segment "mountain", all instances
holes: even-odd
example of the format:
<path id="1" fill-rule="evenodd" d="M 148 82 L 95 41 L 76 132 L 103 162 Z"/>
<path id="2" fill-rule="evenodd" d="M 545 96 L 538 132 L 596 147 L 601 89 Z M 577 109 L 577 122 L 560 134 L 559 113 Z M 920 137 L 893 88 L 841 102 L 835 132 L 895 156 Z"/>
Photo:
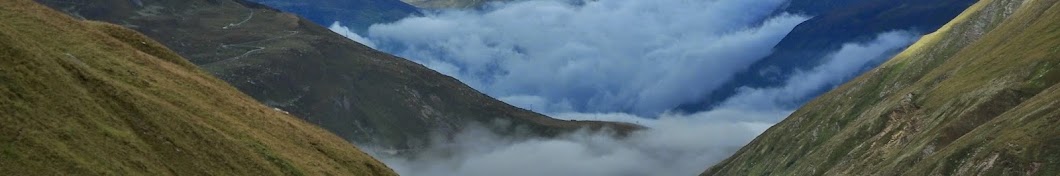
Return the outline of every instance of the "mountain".
<path id="1" fill-rule="evenodd" d="M 485 4 L 491 2 L 510 1 L 512 0 L 401 0 L 404 2 L 415 6 L 420 8 L 429 9 L 442 9 L 451 8 L 455 9 L 470 8 L 476 8 L 480 7 Z"/>
<path id="2" fill-rule="evenodd" d="M 282 0 L 252 0 L 281 10 L 299 15 L 319 24 L 329 25 L 334 22 L 339 22 L 345 26 L 350 27 L 355 32 L 362 33 L 366 32 L 368 27 L 373 24 L 394 22 L 409 16 L 420 14 L 417 8 L 398 0 L 304 0 L 300 1 Z"/>
<path id="3" fill-rule="evenodd" d="M 775 46 L 772 53 L 754 64 L 745 71 L 737 74 L 731 80 L 712 92 L 711 96 L 705 97 L 699 101 L 682 105 L 680 110 L 690 112 L 696 112 L 711 108 L 735 94 L 743 87 L 773 87 L 782 85 L 789 75 L 799 71 L 811 69 L 822 62 L 827 55 L 840 49 L 844 44 L 870 41 L 880 33 L 898 30 L 910 30 L 920 33 L 933 32 L 976 1 L 974 0 L 807 0 L 792 0 L 785 6 L 778 9 L 777 13 L 794 13 L 814 16 L 812 18 L 798 25 Z M 821 93 L 828 89 L 823 87 Z M 791 105 L 796 106 L 802 102 Z"/>
<path id="4" fill-rule="evenodd" d="M 1060 0 L 981 0 L 936 32 L 925 37 L 886 63 L 846 84 L 815 99 L 757 138 L 730 158 L 710 168 L 702 175 L 1056 175 L 1060 174 L 1060 117 L 1060 69 Z"/>
<path id="5" fill-rule="evenodd" d="M 134 31 L 106 23 L 76 20 L 28 0 L 0 0 L 0 125 L 0 172 L 4 175 L 396 175 L 393 171 L 347 142 L 325 130 L 261 104 L 196 67 L 172 51 Z"/>
<path id="6" fill-rule="evenodd" d="M 99 0 L 42 1 L 43 3 L 66 12 L 72 16 L 114 23 L 132 28 L 164 44 L 197 65 L 266 105 L 281 109 L 327 129 L 350 141 L 399 149 L 411 149 L 425 146 L 433 135 L 447 136 L 455 134 L 469 124 L 509 124 L 492 128 L 499 133 L 508 134 L 525 131 L 530 135 L 549 136 L 586 127 L 597 129 L 607 126 L 624 133 L 639 127 L 620 123 L 559 120 L 503 103 L 477 91 L 452 78 L 410 61 L 377 51 L 348 39 L 306 19 L 259 4 L 240 0 L 157 0 L 153 1 Z"/>

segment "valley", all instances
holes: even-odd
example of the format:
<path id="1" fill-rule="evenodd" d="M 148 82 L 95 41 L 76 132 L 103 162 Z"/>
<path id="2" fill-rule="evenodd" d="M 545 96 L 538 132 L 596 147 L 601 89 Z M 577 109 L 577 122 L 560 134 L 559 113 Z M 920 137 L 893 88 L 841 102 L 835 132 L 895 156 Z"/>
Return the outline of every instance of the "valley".
<path id="1" fill-rule="evenodd" d="M 1060 0 L 653 0 L 303 0 L 11 0 L 0 2 L 0 125 L 0 175 L 424 175 L 428 176 L 657 175 L 1060 175 L 1060 104 L 1060 46 Z"/>
<path id="2" fill-rule="evenodd" d="M 637 128 L 633 125 L 619 123 L 557 120 L 496 101 L 448 77 L 406 60 L 388 55 L 351 41 L 319 25 L 292 14 L 281 12 L 256 3 L 239 0 L 211 1 L 162 1 L 146 2 L 140 7 L 128 1 L 114 0 L 101 2 L 73 1 L 69 3 L 40 2 L 73 15 L 91 19 L 125 24 L 159 41 L 216 76 L 267 105 L 284 110 L 327 129 L 352 142 L 371 144 L 383 148 L 406 149 L 426 146 L 432 134 L 454 134 L 469 123 L 491 124 L 499 120 L 512 125 L 495 129 L 501 132 L 522 128 L 528 128 L 534 136 L 550 136 L 584 127 L 598 128 L 609 126 L 624 132 Z"/>

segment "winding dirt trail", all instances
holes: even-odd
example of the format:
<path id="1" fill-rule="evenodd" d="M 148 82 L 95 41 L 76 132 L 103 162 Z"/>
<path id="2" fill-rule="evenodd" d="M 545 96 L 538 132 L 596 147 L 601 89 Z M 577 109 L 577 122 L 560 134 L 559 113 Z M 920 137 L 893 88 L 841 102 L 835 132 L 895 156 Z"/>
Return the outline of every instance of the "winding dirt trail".
<path id="1" fill-rule="evenodd" d="M 261 40 L 247 42 L 235 44 L 223 44 L 217 49 L 223 49 L 240 48 L 251 49 L 242 54 L 238 56 L 217 61 L 213 62 L 214 63 L 224 62 L 232 60 L 237 60 L 258 52 L 259 52 L 268 48 L 267 46 L 251 45 L 254 44 L 264 42 L 277 40 L 282 39 L 296 35 L 300 33 L 299 31 L 285 31 L 287 34 L 280 36 L 276 36 L 269 38 Z"/>
<path id="2" fill-rule="evenodd" d="M 237 23 L 230 23 L 226 26 L 222 27 L 222 29 L 227 29 L 240 26 L 253 18 L 255 14 L 255 10 L 251 9 L 249 15 L 243 20 Z"/>
<path id="3" fill-rule="evenodd" d="M 224 62 L 241 59 L 253 54 L 264 50 L 268 48 L 267 46 L 253 45 L 253 44 L 270 41 L 277 40 L 289 37 L 296 35 L 300 33 L 299 31 L 284 31 L 288 33 L 281 36 L 276 36 L 260 40 L 246 42 L 242 43 L 232 44 L 222 44 L 217 50 L 234 49 L 249 49 L 249 50 L 237 56 L 213 62 L 207 64 L 211 64 Z M 239 27 L 253 19 L 255 16 L 255 12 L 252 8 L 247 16 L 241 21 L 234 23 L 230 23 L 227 25 L 222 27 L 223 30 L 233 29 L 231 28 Z"/>

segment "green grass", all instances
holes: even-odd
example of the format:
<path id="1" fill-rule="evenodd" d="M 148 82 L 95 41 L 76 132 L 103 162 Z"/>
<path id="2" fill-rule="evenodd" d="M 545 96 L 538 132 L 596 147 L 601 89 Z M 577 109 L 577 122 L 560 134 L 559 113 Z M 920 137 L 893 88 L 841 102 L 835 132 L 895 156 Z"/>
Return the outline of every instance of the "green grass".
<path id="1" fill-rule="evenodd" d="M 393 56 L 356 43 L 323 27 L 294 15 L 265 8 L 250 7 L 233 0 L 155 0 L 146 3 L 147 8 L 161 8 L 163 13 L 152 15 L 138 15 L 139 8 L 127 5 L 129 0 L 73 0 L 80 3 L 47 3 L 55 9 L 67 10 L 71 14 L 80 14 L 89 19 L 137 26 L 137 30 L 169 47 L 190 61 L 260 102 L 289 112 L 353 142 L 405 149 L 424 147 L 432 135 L 453 135 L 470 123 L 486 124 L 500 120 L 512 122 L 512 126 L 523 126 L 536 136 L 551 136 L 564 131 L 572 131 L 583 128 L 615 127 L 621 132 L 629 132 L 638 127 L 627 124 L 558 120 L 509 105 L 485 95 L 454 79 L 408 60 Z M 246 53 L 247 48 L 222 48 L 221 44 L 241 44 L 268 48 L 239 59 L 229 59 Z M 244 20 L 252 10 L 255 15 L 240 26 L 226 29 L 220 27 Z M 438 112 L 432 115 L 424 115 L 425 106 Z M 127 82 L 136 85 L 150 85 L 134 79 Z M 168 95 L 176 98 L 182 95 Z"/>
<path id="2" fill-rule="evenodd" d="M 1055 70 L 1060 59 L 1057 47 L 1060 43 L 1060 3 L 1055 0 L 1020 1 L 984 0 L 973 6 L 937 32 L 924 37 L 908 49 L 878 68 L 810 102 L 783 122 L 773 127 L 731 158 L 707 171 L 705 175 L 738 175 L 768 173 L 780 175 L 934 175 L 971 175 L 976 174 L 997 175 L 1054 175 L 1060 171 L 1060 141 L 1060 128 L 1055 128 L 1060 121 L 1060 106 L 1054 103 L 1060 96 L 1060 74 Z M 830 128 L 834 123 L 841 127 L 837 132 L 819 134 L 825 142 L 810 142 L 803 139 L 811 132 Z M 896 121 L 885 120 L 903 107 L 902 100 L 908 94 L 915 94 L 911 102 L 916 108 L 909 112 L 898 114 Z M 795 160 L 776 160 L 774 156 L 793 156 Z M 770 148 L 770 153 L 750 153 L 762 148 Z M 1004 13 L 1006 9 L 1016 9 L 1013 14 Z"/>
<path id="3" fill-rule="evenodd" d="M 395 175 L 388 168 L 350 144 L 324 130 L 260 104 L 221 81 L 212 77 L 170 50 L 134 31 L 106 23 L 78 21 L 28 0 L 0 1 L 0 119 L 0 158 L 0 173 L 7 175 Z"/>

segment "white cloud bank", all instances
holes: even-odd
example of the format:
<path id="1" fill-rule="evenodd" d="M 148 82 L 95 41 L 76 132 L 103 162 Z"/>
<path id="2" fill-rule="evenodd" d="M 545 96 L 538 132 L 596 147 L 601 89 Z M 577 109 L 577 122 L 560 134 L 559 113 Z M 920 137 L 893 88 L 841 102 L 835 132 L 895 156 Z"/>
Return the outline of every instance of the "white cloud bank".
<path id="1" fill-rule="evenodd" d="M 784 82 L 784 86 L 769 88 L 750 88 L 746 87 L 740 88 L 736 94 L 719 105 L 725 107 L 745 109 L 766 110 L 792 109 L 801 105 L 801 101 L 833 88 L 874 67 L 890 58 L 903 49 L 917 40 L 920 36 L 916 33 L 905 31 L 892 31 L 878 34 L 874 40 L 866 43 L 848 43 L 843 45 L 841 49 L 827 56 L 823 63 L 810 70 L 797 72 Z"/>
<path id="2" fill-rule="evenodd" d="M 605 134 L 579 132 L 552 139 L 514 139 L 493 134 L 480 128 L 470 128 L 448 141 L 440 141 L 415 157 L 399 157 L 376 153 L 378 157 L 402 175 L 422 176 L 571 175 L 599 176 L 624 175 L 694 175 L 728 156 L 790 113 L 801 100 L 838 85 L 883 61 L 918 38 L 914 33 L 898 31 L 879 34 L 875 40 L 864 43 L 850 43 L 825 58 L 822 64 L 812 69 L 798 72 L 778 87 L 744 88 L 713 110 L 690 114 L 668 114 L 665 110 L 700 97 L 765 55 L 785 35 L 806 17 L 787 15 L 767 17 L 783 0 L 659 0 L 653 1 L 631 0 L 581 1 L 540 0 L 498 4 L 481 11 L 442 11 L 405 19 L 396 23 L 371 26 L 367 39 L 358 38 L 383 50 L 411 59 L 471 85 L 475 88 L 504 101 L 562 119 L 622 121 L 644 125 L 651 129 L 636 132 L 627 138 L 617 139 Z M 342 29 L 336 23 L 331 29 Z"/>
<path id="3" fill-rule="evenodd" d="M 813 96 L 820 88 L 834 87 L 885 60 L 918 38 L 917 34 L 901 31 L 881 33 L 872 42 L 847 44 L 826 58 L 824 63 L 810 70 L 802 71 L 789 78 L 784 86 L 765 88 L 745 88 L 713 110 L 691 114 L 663 114 L 655 120 L 625 113 L 555 113 L 550 115 L 559 119 L 620 121 L 641 124 L 651 129 L 636 132 L 628 138 L 616 139 L 609 134 L 581 132 L 565 135 L 560 138 L 519 140 L 499 136 L 481 128 L 471 128 L 458 135 L 452 140 L 437 143 L 415 157 L 398 157 L 381 154 L 375 154 L 400 174 L 419 176 L 491 176 L 495 175 L 524 176 L 552 175 L 563 176 L 573 175 L 584 176 L 695 175 L 733 153 L 772 125 L 791 113 L 793 109 L 788 104 L 797 99 Z"/>
<path id="4" fill-rule="evenodd" d="M 581 132 L 565 135 L 559 138 L 545 139 L 515 140 L 494 134 L 480 128 L 473 128 L 458 135 L 455 139 L 435 146 L 446 146 L 432 148 L 414 158 L 400 157 L 389 157 L 385 155 L 375 155 L 402 175 L 421 176 L 540 176 L 544 175 L 561 176 L 607 176 L 684 175 L 695 175 L 707 168 L 711 164 L 728 156 L 763 130 L 769 126 L 768 124 L 739 122 L 727 123 L 706 122 L 696 118 L 675 118 L 653 121 L 652 130 L 638 132 L 625 139 L 617 139 L 608 134 Z"/>
<path id="5" fill-rule="evenodd" d="M 371 25 L 367 36 L 382 50 L 407 58 L 454 77 L 481 91 L 504 101 L 540 112 L 628 112 L 640 115 L 656 115 L 678 105 L 697 100 L 730 79 L 733 74 L 742 70 L 770 53 L 772 48 L 793 28 L 808 17 L 793 15 L 769 16 L 784 0 L 615 0 L 593 1 L 558 0 L 536 0 L 498 4 L 479 11 L 437 11 L 422 17 L 410 17 L 391 24 Z"/>
<path id="6" fill-rule="evenodd" d="M 347 27 L 342 25 L 340 22 L 336 21 L 329 26 L 329 30 L 330 30 L 356 42 L 360 43 L 374 49 L 376 48 L 376 44 L 370 40 L 357 34 Z"/>

